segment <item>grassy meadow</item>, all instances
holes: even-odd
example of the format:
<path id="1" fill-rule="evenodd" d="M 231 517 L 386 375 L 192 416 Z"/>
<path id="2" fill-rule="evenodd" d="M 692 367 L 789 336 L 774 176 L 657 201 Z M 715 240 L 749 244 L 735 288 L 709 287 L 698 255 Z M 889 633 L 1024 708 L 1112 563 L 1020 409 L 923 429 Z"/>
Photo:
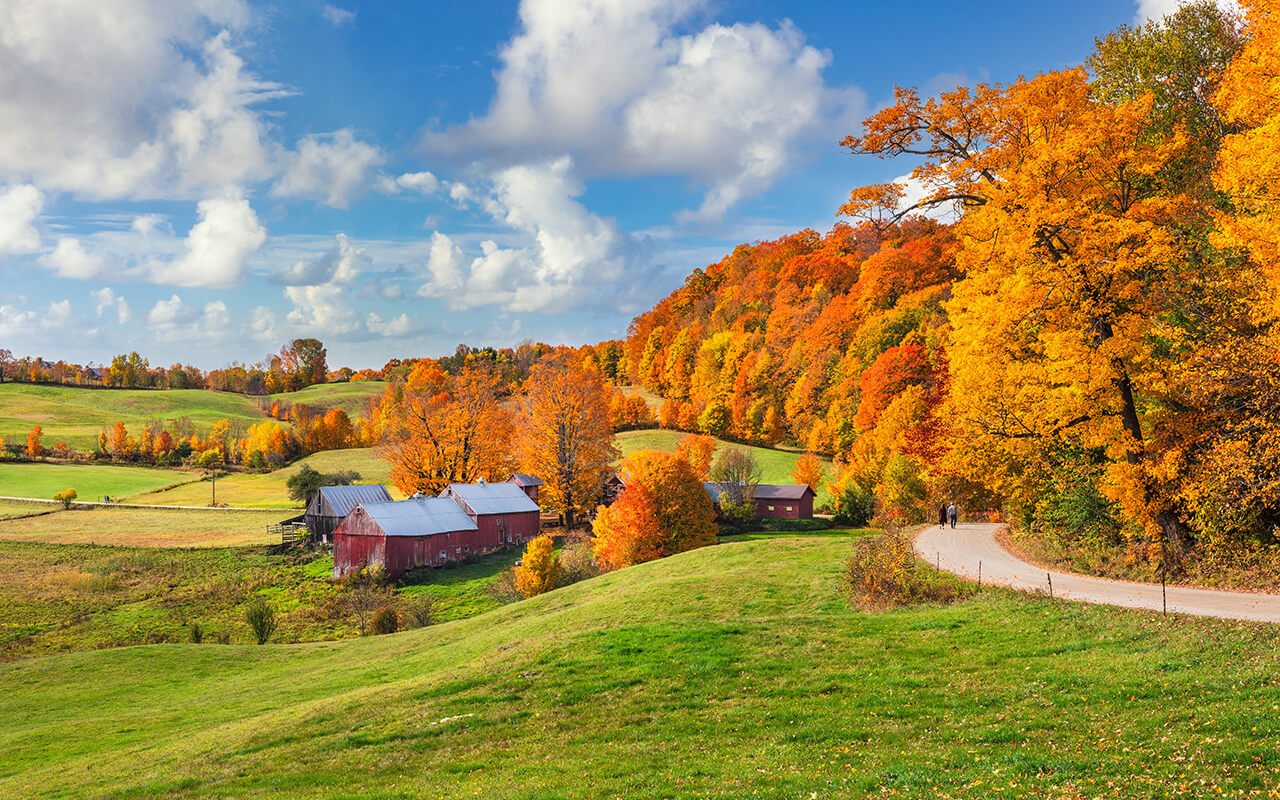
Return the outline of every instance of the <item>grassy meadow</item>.
<path id="1" fill-rule="evenodd" d="M 266 418 L 257 406 L 256 399 L 241 395 L 199 390 L 153 390 L 97 389 L 5 383 L 0 385 L 0 435 L 23 443 L 28 432 L 36 425 L 43 426 L 45 447 L 51 447 L 61 440 L 83 453 L 95 449 L 99 431 L 119 421 L 124 422 L 132 434 L 136 433 L 146 421 L 158 419 L 165 421 L 185 416 L 190 418 L 197 431 L 204 433 L 216 422 L 224 418 L 254 424 Z"/>
<path id="2" fill-rule="evenodd" d="M 791 474 L 796 462 L 803 453 L 765 448 L 720 441 L 716 453 L 725 448 L 736 447 L 745 449 L 752 453 L 762 470 L 762 483 L 788 484 L 792 482 Z M 615 443 L 623 456 L 640 449 L 650 449 L 673 452 L 681 440 L 690 435 L 684 432 L 656 429 L 628 431 L 617 434 Z M 830 501 L 830 495 L 823 484 L 818 490 L 815 508 Z M 830 476 L 831 465 L 829 459 L 823 459 Z"/>
<path id="3" fill-rule="evenodd" d="M 280 628 L 273 641 L 288 642 L 350 638 L 358 634 L 354 621 L 342 608 L 339 589 L 332 584 L 333 557 L 326 552 L 298 550 L 276 556 L 259 547 L 168 547 L 86 546 L 71 543 L 69 535 L 51 535 L 69 519 L 63 512 L 30 518 L 29 522 L 43 521 L 44 538 L 61 545 L 37 543 L 38 536 L 12 537 L 5 511 L 18 511 L 0 504 L 0 569 L 7 578 L 0 585 L 0 660 L 61 652 L 150 643 L 188 641 L 190 621 L 199 621 L 212 642 L 220 633 L 241 644 L 252 641 L 243 614 L 248 602 L 258 596 L 268 599 L 279 611 Z M 434 599 L 434 614 L 439 621 L 466 619 L 502 606 L 488 591 L 498 575 L 521 556 L 519 549 L 485 556 L 472 563 L 416 571 L 397 592 L 404 597 L 427 593 Z M 99 536 L 99 544 L 127 544 L 126 536 Z M 156 517 L 179 512 L 136 512 Z M 262 526 L 254 522 L 252 529 L 261 540 Z M 223 539 L 231 544 L 233 524 Z"/>
<path id="4" fill-rule="evenodd" d="M 78 499 L 84 501 L 101 501 L 105 495 L 115 499 L 200 479 L 200 472 L 107 464 L 60 464 L 36 462 L 0 462 L 0 496 L 50 499 L 53 494 L 70 487 L 77 490 Z"/>
<path id="5" fill-rule="evenodd" d="M 307 465 L 323 473 L 330 473 L 342 470 L 355 470 L 361 475 L 363 483 L 387 483 L 390 467 L 371 447 L 315 453 L 284 468 L 265 474 L 239 473 L 218 477 L 216 490 L 218 503 L 239 508 L 287 509 L 301 506 L 288 498 L 287 484 L 289 478 Z M 142 493 L 125 498 L 126 502 L 153 505 L 209 505 L 212 498 L 212 489 L 209 479 L 205 479 L 163 491 Z M 398 497 L 392 486 L 392 495 Z"/>
<path id="6" fill-rule="evenodd" d="M 267 535 L 265 527 L 280 520 L 289 512 L 217 510 L 184 510 L 101 507 L 63 509 L 59 506 L 25 504 L 0 501 L 0 540 L 62 544 L 90 544 L 135 547 L 232 547 L 278 543 L 280 538 Z"/>
<path id="7" fill-rule="evenodd" d="M 877 793 L 908 797 L 1263 797 L 1280 786 L 1280 686 L 1274 674 L 1278 646 L 1273 627 L 1153 615 L 1066 603 L 995 590 L 951 606 L 926 605 L 876 615 L 852 612 L 838 589 L 838 571 L 848 540 L 788 537 L 711 547 L 620 571 L 474 617 L 401 634 L 337 642 L 262 646 L 168 644 L 74 653 L 1 664 L 0 796 L 220 797 L 235 796 L 552 798 L 557 797 L 863 797 Z M 68 550 L 64 569 L 85 567 Z"/>
<path id="8" fill-rule="evenodd" d="M 278 400 L 285 404 L 292 405 L 305 404 L 317 410 L 328 410 L 334 408 L 340 408 L 353 418 L 364 415 L 365 405 L 370 398 L 380 396 L 388 384 L 384 381 L 355 381 L 353 382 L 314 385 L 295 392 L 279 393 L 267 396 L 266 400 L 268 404 L 273 400 Z"/>

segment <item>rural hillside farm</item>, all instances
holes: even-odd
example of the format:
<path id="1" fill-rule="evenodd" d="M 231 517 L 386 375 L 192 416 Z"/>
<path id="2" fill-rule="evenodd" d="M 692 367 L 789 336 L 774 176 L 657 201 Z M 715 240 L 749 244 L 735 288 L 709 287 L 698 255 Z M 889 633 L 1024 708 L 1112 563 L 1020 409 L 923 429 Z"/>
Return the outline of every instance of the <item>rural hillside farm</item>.
<path id="1" fill-rule="evenodd" d="M 0 797 L 973 798 L 1266 798 L 1280 795 L 1280 4 L 1275 0 L 1082 0 L 1078 3 L 869 6 L 849 15 L 826 4 L 493 0 L 472 4 L 0 0 L 0 505 Z"/>

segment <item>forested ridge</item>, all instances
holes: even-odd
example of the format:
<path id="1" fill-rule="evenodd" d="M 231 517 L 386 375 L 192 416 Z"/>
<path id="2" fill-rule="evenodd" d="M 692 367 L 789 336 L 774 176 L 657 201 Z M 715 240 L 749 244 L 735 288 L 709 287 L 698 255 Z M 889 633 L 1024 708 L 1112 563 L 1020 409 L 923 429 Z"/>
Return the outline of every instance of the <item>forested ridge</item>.
<path id="1" fill-rule="evenodd" d="M 942 499 L 1000 512 L 1054 554 L 1110 552 L 1151 573 L 1221 559 L 1274 566 L 1280 511 L 1280 341 L 1275 326 L 1280 283 L 1280 18 L 1275 2 L 1251 0 L 1239 20 L 1210 3 L 1190 4 L 1163 20 L 1101 36 L 1087 65 L 994 85 L 963 87 L 930 99 L 906 89 L 841 144 L 855 157 L 903 158 L 921 201 L 907 203 L 904 184 L 859 187 L 839 212 L 846 219 L 824 235 L 811 230 L 739 247 L 719 262 L 691 273 L 682 286 L 634 321 L 623 344 L 618 376 L 663 396 L 660 424 L 763 444 L 785 443 L 833 455 L 842 469 L 832 488 L 838 503 L 872 495 L 882 521 L 921 522 Z"/>

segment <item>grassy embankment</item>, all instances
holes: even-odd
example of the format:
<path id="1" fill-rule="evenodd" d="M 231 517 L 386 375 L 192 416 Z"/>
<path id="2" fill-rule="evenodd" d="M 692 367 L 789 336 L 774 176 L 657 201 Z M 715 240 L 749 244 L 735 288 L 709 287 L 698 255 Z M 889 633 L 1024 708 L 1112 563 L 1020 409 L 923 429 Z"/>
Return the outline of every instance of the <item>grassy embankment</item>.
<path id="1" fill-rule="evenodd" d="M 63 513 L 15 521 L 3 517 L 15 508 L 0 506 L 0 589 L 0 660 L 59 652 L 87 650 L 160 641 L 187 642 L 189 622 L 200 621 L 210 642 L 223 632 L 235 643 L 251 642 L 243 608 L 255 597 L 264 597 L 277 607 L 281 627 L 273 640 L 287 642 L 349 638 L 358 634 L 354 622 L 341 605 L 338 589 L 332 583 L 333 556 L 313 551 L 298 551 L 284 555 L 269 555 L 263 548 L 235 547 L 151 548 L 79 545 L 64 529 L 69 517 Z M 397 589 L 402 596 L 425 594 L 433 596 L 436 619 L 446 621 L 471 617 L 502 605 L 488 591 L 498 574 L 521 556 L 519 549 L 486 556 L 474 563 L 414 573 L 413 584 Z M 133 537 L 135 545 L 143 540 L 172 541 L 162 529 Z M 139 525 L 171 512 L 131 512 L 140 515 Z M 247 533 L 261 539 L 262 525 L 254 524 Z M 71 512 L 91 519 L 100 512 Z M 229 532 L 223 535 L 224 544 L 235 540 Z M 38 538 L 63 544 L 37 544 Z M 181 512 L 211 515 L 221 512 Z M 114 509 L 106 514 L 131 513 Z M 26 522 L 40 525 L 11 527 Z"/>
<path id="2" fill-rule="evenodd" d="M 201 479 L 201 473 L 193 470 L 164 469 L 110 464 L 70 464 L 34 462 L 0 462 L 0 496 L 50 499 L 54 493 L 73 486 L 80 501 L 101 501 L 105 495 L 115 499 Z M 207 495 L 202 504 L 208 505 Z"/>
<path id="3" fill-rule="evenodd" d="M 883 791 L 911 797 L 1264 796 L 1280 783 L 1280 728 L 1274 628 L 1244 624 L 1168 618 L 992 591 L 951 607 L 923 606 L 874 616 L 851 612 L 836 586 L 847 541 L 787 538 L 717 546 L 621 571 L 466 620 L 393 636 L 288 646 L 165 645 L 62 655 L 1 665 L 0 796 L 202 797 L 252 795 L 399 797 L 862 797 Z"/>
<path id="4" fill-rule="evenodd" d="M 752 453 L 762 470 L 762 482 L 767 483 L 787 484 L 792 483 L 791 473 L 802 452 L 785 451 L 720 441 L 716 453 L 727 447 L 737 447 L 745 449 Z M 680 441 L 691 434 L 676 431 L 652 429 L 650 430 L 628 431 L 617 434 L 616 444 L 624 457 L 639 449 L 651 449 L 673 452 Z M 831 500 L 824 483 L 818 490 L 815 508 Z M 829 478 L 833 477 L 829 459 L 824 459 Z"/>
<path id="5" fill-rule="evenodd" d="M 321 410 L 340 408 L 353 418 L 364 415 L 366 403 L 371 398 L 381 395 L 388 384 L 384 381 L 356 381 L 344 383 L 320 384 L 311 386 L 295 392 L 279 393 L 267 396 L 266 400 L 268 404 L 273 400 L 278 400 L 287 405 L 305 404 L 314 409 Z"/>

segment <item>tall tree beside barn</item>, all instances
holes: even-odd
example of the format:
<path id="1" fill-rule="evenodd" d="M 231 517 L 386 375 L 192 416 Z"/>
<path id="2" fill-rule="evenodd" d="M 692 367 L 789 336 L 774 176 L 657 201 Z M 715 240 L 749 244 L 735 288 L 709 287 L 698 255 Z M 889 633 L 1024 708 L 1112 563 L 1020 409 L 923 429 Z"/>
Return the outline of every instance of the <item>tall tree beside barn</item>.
<path id="1" fill-rule="evenodd" d="M 540 363 L 533 367 L 526 385 L 518 431 L 518 450 L 522 469 L 544 480 L 538 500 L 546 507 L 564 514 L 566 526 L 572 529 L 577 513 L 598 501 L 605 480 L 612 470 L 611 465 L 617 457 L 609 414 L 610 392 L 597 369 L 554 363 Z"/>
<path id="2" fill-rule="evenodd" d="M 433 363 L 419 365 L 411 374 L 398 398 L 388 398 L 388 426 L 380 452 L 391 464 L 390 480 L 404 493 L 436 493 L 451 483 L 469 483 L 479 480 L 504 481 L 514 472 L 515 462 L 512 448 L 513 426 L 511 413 L 499 404 L 500 378 L 491 368 L 483 364 L 468 364 L 457 376 L 449 376 Z"/>
<path id="3" fill-rule="evenodd" d="M 715 511 L 701 480 L 688 460 L 675 454 L 643 449 L 632 454 L 623 462 L 622 471 L 626 476 L 626 486 L 613 506 L 601 507 L 594 524 L 594 550 L 602 568 L 611 570 L 716 543 Z"/>

